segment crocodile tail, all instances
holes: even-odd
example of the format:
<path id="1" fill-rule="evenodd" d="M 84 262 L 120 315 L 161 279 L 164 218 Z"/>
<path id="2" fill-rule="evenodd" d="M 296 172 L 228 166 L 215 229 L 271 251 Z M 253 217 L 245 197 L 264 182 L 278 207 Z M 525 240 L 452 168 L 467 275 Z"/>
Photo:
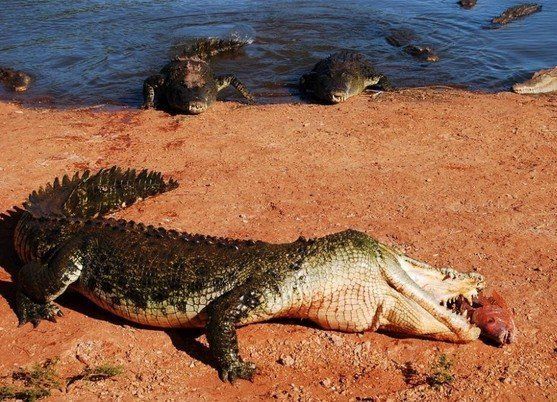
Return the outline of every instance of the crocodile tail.
<path id="1" fill-rule="evenodd" d="M 252 39 L 228 38 L 229 39 L 209 38 L 199 38 L 194 41 L 194 43 L 182 50 L 180 52 L 176 57 L 178 59 L 192 57 L 198 57 L 202 59 L 207 59 L 218 54 L 232 52 L 236 51 L 248 44 L 252 43 Z"/>
<path id="2" fill-rule="evenodd" d="M 32 193 L 24 204 L 25 209 L 35 218 L 56 217 L 69 217 L 87 219 L 107 214 L 126 207 L 139 200 L 169 191 L 178 187 L 178 183 L 174 179 L 164 180 L 161 173 L 142 170 L 138 172 L 133 169 L 124 170 L 118 167 L 113 167 L 109 169 L 102 169 L 93 175 L 87 170 L 80 176 L 77 172 L 71 179 L 66 175 L 61 180 L 56 178 L 53 183 Z"/>

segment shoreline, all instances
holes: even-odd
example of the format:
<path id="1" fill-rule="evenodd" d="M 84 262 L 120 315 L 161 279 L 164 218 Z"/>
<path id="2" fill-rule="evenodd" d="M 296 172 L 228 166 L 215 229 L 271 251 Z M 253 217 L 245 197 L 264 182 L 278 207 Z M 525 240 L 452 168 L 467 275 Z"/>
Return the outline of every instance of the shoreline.
<path id="1" fill-rule="evenodd" d="M 59 104 L 57 104 L 55 95 L 39 95 L 28 98 L 26 92 L 14 94 L 15 93 L 3 91 L 2 97 L 0 97 L 0 104 L 14 104 L 26 109 L 42 109 L 66 111 L 75 110 L 99 109 L 107 111 L 134 110 L 142 110 L 140 108 L 142 101 L 138 100 L 137 104 L 112 102 L 98 103 L 91 103 L 75 101 L 70 101 Z M 441 84 L 436 84 L 419 86 L 397 87 L 388 92 L 384 91 L 379 92 L 394 94 L 399 94 L 410 91 L 437 91 L 442 90 L 462 92 L 485 95 L 494 95 L 506 93 L 514 93 L 511 87 L 504 91 L 491 91 L 487 89 L 464 84 Z M 330 105 L 316 103 L 312 100 L 303 98 L 302 94 L 279 96 L 282 99 L 289 99 L 289 101 L 272 101 L 273 96 L 259 96 L 255 92 L 256 98 L 260 103 L 253 105 L 244 102 L 241 97 L 235 96 L 219 95 L 217 102 L 224 103 L 234 103 L 252 106 L 285 105 L 302 105 L 309 104 L 326 106 Z M 367 96 L 379 91 L 370 90 L 365 90 L 362 96 Z M 297 89 L 297 84 L 284 84 L 287 85 L 294 85 Z M 15 96 L 11 99 L 9 95 Z"/>
<path id="2" fill-rule="evenodd" d="M 64 296 L 60 303 L 65 314 L 56 324 L 44 322 L 34 331 L 28 325 L 20 328 L 8 302 L 14 291 L 5 265 L 0 264 L 0 344 L 9 345 L 0 364 L 0 375 L 8 375 L 16 368 L 60 356 L 60 372 L 70 373 L 83 366 L 76 356 L 95 365 L 107 360 L 123 365 L 124 373 L 110 381 L 75 385 L 67 392 L 53 391 L 52 399 L 135 398 L 238 398 L 316 399 L 329 400 L 364 398 L 492 399 L 550 397 L 557 392 L 555 345 L 557 278 L 554 274 L 557 237 L 557 95 L 524 96 L 508 92 L 488 94 L 458 90 L 415 89 L 377 95 L 364 94 L 337 105 L 275 104 L 249 106 L 232 102 L 218 102 L 199 116 L 168 115 L 162 111 L 28 108 L 0 101 L 2 156 L 0 160 L 0 214 L 20 205 L 30 192 L 64 174 L 116 165 L 157 170 L 180 181 L 179 189 L 132 206 L 117 217 L 194 233 L 280 242 L 290 241 L 300 236 L 315 237 L 350 228 L 362 230 L 386 243 L 397 245 L 410 255 L 437 266 L 451 266 L 464 272 L 474 269 L 486 276 L 489 289 L 499 291 L 515 311 L 519 337 L 516 344 L 499 349 L 478 341 L 463 345 L 395 337 L 378 333 L 348 334 L 325 331 L 297 322 L 255 324 L 238 330 L 241 352 L 261 368 L 253 384 L 241 381 L 232 386 L 221 383 L 207 356 L 205 336 L 144 328 L 116 319 L 75 295 Z M 409 362 L 419 373 L 431 373 L 431 365 L 444 353 L 453 361 L 454 383 L 440 389 L 408 383 L 402 368 Z M 8 227 L 0 225 L 0 244 L 5 251 L 10 242 Z"/>

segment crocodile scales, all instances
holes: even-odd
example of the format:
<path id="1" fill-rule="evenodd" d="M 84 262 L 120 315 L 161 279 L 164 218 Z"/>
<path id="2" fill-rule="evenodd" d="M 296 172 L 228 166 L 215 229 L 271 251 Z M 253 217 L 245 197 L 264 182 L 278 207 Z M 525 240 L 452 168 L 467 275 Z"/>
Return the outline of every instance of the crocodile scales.
<path id="1" fill-rule="evenodd" d="M 88 172 L 59 180 L 31 194 L 15 231 L 15 247 L 24 264 L 17 274 L 16 311 L 21 325 L 30 322 L 36 325 L 43 319 L 55 321 L 62 311 L 52 302 L 70 286 L 102 308 L 131 321 L 157 327 L 205 327 L 211 352 L 215 358 L 221 379 L 232 381 L 238 378 L 252 379 L 256 365 L 243 361 L 239 354 L 235 326 L 281 317 L 309 319 L 324 328 L 349 332 L 383 329 L 401 334 L 455 342 L 467 342 L 478 338 L 481 330 L 447 306 L 461 296 L 470 300 L 484 287 L 483 277 L 476 273 L 463 274 L 449 268 L 437 269 L 409 257 L 361 232 L 350 230 L 314 239 L 301 238 L 291 243 L 273 244 L 260 241 L 238 240 L 191 234 L 103 217 L 138 200 L 166 192 L 179 186 L 175 180 L 164 180 L 161 174 L 147 171 L 124 170 L 115 167 L 92 175 Z"/>
<path id="2" fill-rule="evenodd" d="M 253 97 L 242 83 L 233 74 L 216 76 L 213 71 L 209 62 L 209 58 L 218 54 L 236 51 L 252 41 L 236 39 L 201 38 L 196 40 L 190 47 L 182 50 L 181 54 L 177 55 L 160 70 L 159 74 L 152 75 L 145 80 L 143 86 L 143 95 L 144 99 L 143 108 L 148 109 L 156 107 L 176 112 L 182 112 L 192 114 L 198 114 L 207 110 L 210 105 L 216 101 L 218 92 L 232 85 L 241 95 L 253 103 Z"/>

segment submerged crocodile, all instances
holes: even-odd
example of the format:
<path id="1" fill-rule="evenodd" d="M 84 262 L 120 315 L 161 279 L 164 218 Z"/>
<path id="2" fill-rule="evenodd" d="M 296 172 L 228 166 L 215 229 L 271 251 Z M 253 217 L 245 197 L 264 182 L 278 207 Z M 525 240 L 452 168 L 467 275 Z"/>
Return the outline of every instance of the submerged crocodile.
<path id="1" fill-rule="evenodd" d="M 143 108 L 147 109 L 156 107 L 182 113 L 197 114 L 204 112 L 216 100 L 218 92 L 231 85 L 239 91 L 248 101 L 253 101 L 253 97 L 242 83 L 233 75 L 215 76 L 207 59 L 218 54 L 237 50 L 249 43 L 248 41 L 233 39 L 224 40 L 222 39 L 209 38 L 197 40 L 192 46 L 176 57 L 159 71 L 160 73 L 149 77 L 144 81 L 143 90 L 144 103 Z"/>
<path id="2" fill-rule="evenodd" d="M 300 78 L 299 85 L 302 92 L 321 102 L 336 104 L 342 102 L 351 97 L 360 94 L 369 87 L 374 86 L 386 90 L 390 89 L 391 85 L 386 76 L 376 72 L 372 64 L 359 52 L 347 50 L 343 50 L 335 53 L 317 63 L 310 73 L 305 74 Z"/>
<path id="3" fill-rule="evenodd" d="M 351 332 L 382 329 L 399 334 L 455 342 L 468 342 L 478 338 L 481 329 L 470 323 L 466 316 L 451 309 L 457 299 L 472 300 L 484 286 L 484 278 L 476 273 L 460 273 L 450 268 L 438 269 L 409 257 L 361 232 L 350 230 L 314 239 L 301 238 L 291 243 L 273 244 L 260 241 L 237 240 L 190 234 L 102 217 L 138 200 L 166 192 L 179 186 L 176 181 L 163 179 L 160 173 L 113 168 L 90 175 L 88 171 L 81 176 L 65 177 L 30 195 L 15 232 L 15 247 L 24 264 L 17 275 L 16 311 L 21 325 L 30 322 L 36 325 L 43 319 L 55 321 L 62 313 L 53 301 L 70 287 L 104 309 L 133 322 L 158 327 L 204 327 L 221 379 L 232 381 L 238 378 L 251 379 L 256 367 L 240 358 L 235 327 L 280 317 L 308 319 L 327 329 Z M 505 333 L 499 337 L 502 344 L 511 338 Z"/>
<path id="4" fill-rule="evenodd" d="M 518 83 L 513 85 L 513 91 L 517 93 L 524 94 L 531 94 L 542 93 L 557 92 L 557 66 L 550 69 L 541 70 L 535 73 L 532 78 L 522 83 Z"/>
<path id="5" fill-rule="evenodd" d="M 506 10 L 501 14 L 491 20 L 492 25 L 487 28 L 497 28 L 508 23 L 513 21 L 541 11 L 542 7 L 541 5 L 533 3 L 526 3 L 511 7 Z"/>
<path id="6" fill-rule="evenodd" d="M 9 90 L 17 92 L 22 92 L 27 90 L 33 79 L 27 73 L 20 71 L 14 70 L 10 68 L 6 68 L 0 67 L 0 82 Z"/>
<path id="7" fill-rule="evenodd" d="M 477 1 L 478 0 L 460 0 L 459 3 L 462 8 L 469 9 L 473 8 L 476 5 Z"/>
<path id="8" fill-rule="evenodd" d="M 421 61 L 434 62 L 439 61 L 439 57 L 431 46 L 427 46 L 417 45 L 413 43 L 417 38 L 413 32 L 407 29 L 391 29 L 391 34 L 386 37 L 386 41 L 390 44 L 396 47 L 402 47 L 402 50 L 406 53 Z"/>

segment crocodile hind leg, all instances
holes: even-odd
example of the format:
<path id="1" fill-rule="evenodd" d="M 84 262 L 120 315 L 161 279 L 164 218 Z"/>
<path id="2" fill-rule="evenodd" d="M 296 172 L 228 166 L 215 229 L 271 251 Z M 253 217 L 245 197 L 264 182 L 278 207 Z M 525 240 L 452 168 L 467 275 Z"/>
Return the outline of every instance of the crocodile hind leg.
<path id="1" fill-rule="evenodd" d="M 164 78 L 161 74 L 157 74 L 149 77 L 144 81 L 143 86 L 143 96 L 144 100 L 142 108 L 146 109 L 155 108 L 155 99 L 156 91 L 164 82 Z"/>
<path id="2" fill-rule="evenodd" d="M 42 319 L 56 322 L 56 316 L 62 316 L 62 311 L 52 302 L 66 290 L 68 286 L 79 278 L 83 267 L 82 254 L 80 250 L 81 241 L 75 240 L 61 247 L 50 259 L 45 265 L 38 262 L 31 262 L 23 266 L 19 272 L 17 278 L 16 304 L 15 309 L 20 325 L 30 322 L 36 327 Z"/>
<path id="3" fill-rule="evenodd" d="M 223 75 L 225 76 L 220 76 L 216 78 L 217 84 L 217 89 L 219 92 L 223 89 L 227 88 L 228 86 L 232 86 L 246 98 L 249 102 L 254 102 L 254 98 L 247 89 L 244 84 L 240 81 L 233 75 Z"/>

